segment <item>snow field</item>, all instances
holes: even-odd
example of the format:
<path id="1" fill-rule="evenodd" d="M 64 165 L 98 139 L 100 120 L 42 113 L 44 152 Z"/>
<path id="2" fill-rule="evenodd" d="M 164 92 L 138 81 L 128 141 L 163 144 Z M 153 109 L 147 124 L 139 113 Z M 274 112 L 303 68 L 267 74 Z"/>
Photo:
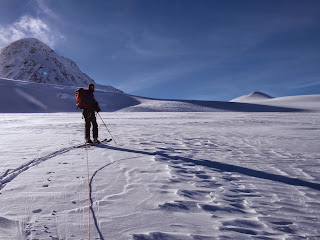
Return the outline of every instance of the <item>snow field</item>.
<path id="1" fill-rule="evenodd" d="M 105 113 L 101 114 L 119 145 L 112 143 L 88 148 L 92 207 L 96 222 L 91 215 L 91 239 L 207 239 L 320 239 L 319 214 L 320 210 L 319 131 L 319 113 L 220 113 Z M 61 113 L 57 114 L 1 114 L 0 135 L 1 142 L 0 189 L 0 239 L 88 239 L 88 189 L 85 148 L 72 148 L 83 141 L 83 121 L 80 113 Z M 102 139 L 109 136 L 101 123 L 98 130 Z M 17 137 L 28 140 L 17 141 Z"/>

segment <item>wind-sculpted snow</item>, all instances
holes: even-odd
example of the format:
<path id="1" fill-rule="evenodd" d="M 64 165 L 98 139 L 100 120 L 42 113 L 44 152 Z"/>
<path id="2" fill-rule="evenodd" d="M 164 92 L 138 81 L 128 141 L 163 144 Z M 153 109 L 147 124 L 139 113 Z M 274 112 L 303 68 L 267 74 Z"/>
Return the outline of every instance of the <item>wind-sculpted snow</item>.
<path id="1" fill-rule="evenodd" d="M 91 239 L 150 239 L 316 239 L 320 238 L 319 224 L 320 204 L 320 154 L 318 148 L 320 128 L 319 113 L 220 113 L 105 113 L 101 114 L 119 145 L 113 142 L 88 148 L 90 179 L 88 187 L 85 148 L 73 148 L 83 141 L 83 121 L 80 113 L 40 114 L 0 114 L 1 148 L 0 175 L 2 180 L 14 173 L 16 169 L 19 173 L 5 183 L 0 191 L 0 239 L 88 239 L 88 191 L 90 192 L 91 216 Z M 99 129 L 101 138 L 109 136 L 101 123 Z M 23 165 L 28 168 L 21 171 Z"/>

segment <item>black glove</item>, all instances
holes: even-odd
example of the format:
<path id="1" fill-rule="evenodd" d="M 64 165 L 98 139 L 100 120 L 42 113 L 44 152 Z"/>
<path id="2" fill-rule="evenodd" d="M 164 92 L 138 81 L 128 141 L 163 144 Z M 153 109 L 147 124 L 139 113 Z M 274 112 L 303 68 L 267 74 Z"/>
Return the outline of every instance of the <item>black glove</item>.
<path id="1" fill-rule="evenodd" d="M 101 110 L 97 101 L 94 101 L 92 104 L 92 109 L 97 112 L 101 111 Z"/>

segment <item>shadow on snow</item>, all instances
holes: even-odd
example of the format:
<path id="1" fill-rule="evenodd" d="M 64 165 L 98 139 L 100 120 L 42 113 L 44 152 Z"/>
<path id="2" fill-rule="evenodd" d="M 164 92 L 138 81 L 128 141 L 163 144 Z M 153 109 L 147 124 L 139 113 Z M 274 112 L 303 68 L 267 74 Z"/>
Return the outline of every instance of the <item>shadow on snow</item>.
<path id="1" fill-rule="evenodd" d="M 176 161 L 181 161 L 194 164 L 200 166 L 202 166 L 216 170 L 220 170 L 221 171 L 238 173 L 252 177 L 269 180 L 286 184 L 294 186 L 299 186 L 306 187 L 317 190 L 320 190 L 320 184 L 306 181 L 304 180 L 284 176 L 265 172 L 248 168 L 215 161 L 209 160 L 195 160 L 190 158 L 175 156 L 171 156 L 166 153 L 161 151 L 151 152 L 144 151 L 140 150 L 135 150 L 121 147 L 117 147 L 104 145 L 105 146 L 98 146 L 100 147 L 119 151 L 128 152 L 153 156 L 159 156 Z"/>

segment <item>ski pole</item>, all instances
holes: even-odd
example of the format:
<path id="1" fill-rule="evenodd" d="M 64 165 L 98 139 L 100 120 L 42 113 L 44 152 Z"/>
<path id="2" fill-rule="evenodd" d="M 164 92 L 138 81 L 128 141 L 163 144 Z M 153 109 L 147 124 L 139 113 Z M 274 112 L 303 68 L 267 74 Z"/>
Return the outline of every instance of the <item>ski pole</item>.
<path id="1" fill-rule="evenodd" d="M 116 141 L 109 130 L 107 126 L 104 122 L 102 118 L 99 113 L 97 113 L 105 126 L 107 129 L 110 135 L 116 144 L 117 145 L 118 145 Z"/>

